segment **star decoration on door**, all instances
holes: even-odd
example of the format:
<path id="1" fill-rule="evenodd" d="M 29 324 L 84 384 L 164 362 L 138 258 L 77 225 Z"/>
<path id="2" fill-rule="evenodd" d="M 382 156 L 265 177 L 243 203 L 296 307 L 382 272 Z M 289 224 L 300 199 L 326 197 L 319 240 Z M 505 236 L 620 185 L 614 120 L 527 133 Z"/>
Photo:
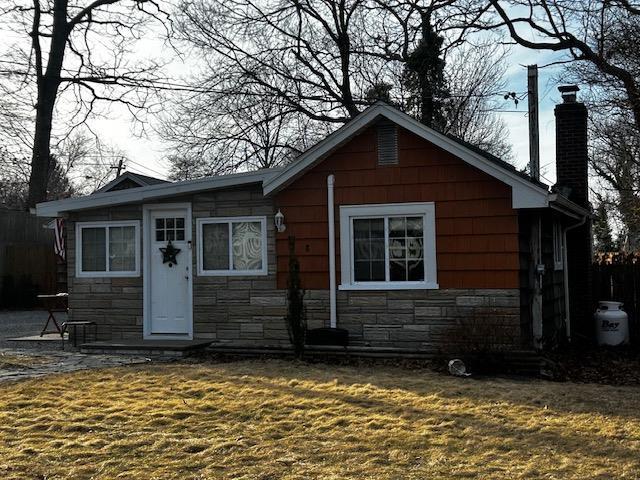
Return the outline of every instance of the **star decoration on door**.
<path id="1" fill-rule="evenodd" d="M 176 256 L 182 249 L 175 248 L 172 244 L 170 240 L 169 240 L 166 247 L 158 249 L 161 251 L 163 258 L 163 264 L 168 263 L 170 267 L 177 265 L 177 261 Z"/>

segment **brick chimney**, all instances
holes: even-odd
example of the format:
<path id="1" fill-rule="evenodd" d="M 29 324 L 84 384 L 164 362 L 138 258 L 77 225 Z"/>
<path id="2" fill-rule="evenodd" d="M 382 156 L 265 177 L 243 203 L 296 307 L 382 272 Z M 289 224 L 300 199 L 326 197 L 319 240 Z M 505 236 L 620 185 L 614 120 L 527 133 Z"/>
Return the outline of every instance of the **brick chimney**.
<path id="1" fill-rule="evenodd" d="M 563 102 L 555 106 L 556 130 L 556 169 L 557 177 L 556 190 L 581 206 L 588 207 L 588 162 L 587 139 L 587 110 L 584 104 L 576 100 L 579 87 L 575 85 L 559 86 Z"/>
<path id="2" fill-rule="evenodd" d="M 557 182 L 554 189 L 574 202 L 590 210 L 588 188 L 587 109 L 583 103 L 577 101 L 578 85 L 559 86 L 563 101 L 555 107 L 556 127 L 556 164 Z M 570 292 L 569 296 L 571 336 L 574 341 L 583 342 L 593 338 L 593 324 L 592 320 L 593 304 L 591 297 L 592 275 L 591 269 L 592 250 L 591 219 L 587 218 L 585 223 L 567 232 L 566 239 L 568 278 Z"/>

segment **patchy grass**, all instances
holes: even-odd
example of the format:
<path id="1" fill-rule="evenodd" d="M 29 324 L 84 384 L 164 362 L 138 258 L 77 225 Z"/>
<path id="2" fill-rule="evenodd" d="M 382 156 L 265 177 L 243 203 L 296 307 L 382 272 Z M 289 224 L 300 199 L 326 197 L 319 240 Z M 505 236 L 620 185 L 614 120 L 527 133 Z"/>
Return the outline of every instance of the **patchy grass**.
<path id="1" fill-rule="evenodd" d="M 79 479 L 200 479 L 211 478 L 256 479 L 467 479 L 476 478 L 580 479 L 640 478 L 640 390 L 636 387 L 613 387 L 524 380 L 457 379 L 421 370 L 406 370 L 388 367 L 341 367 L 270 360 L 215 364 L 173 364 L 86 371 L 0 386 L 0 478 Z"/>

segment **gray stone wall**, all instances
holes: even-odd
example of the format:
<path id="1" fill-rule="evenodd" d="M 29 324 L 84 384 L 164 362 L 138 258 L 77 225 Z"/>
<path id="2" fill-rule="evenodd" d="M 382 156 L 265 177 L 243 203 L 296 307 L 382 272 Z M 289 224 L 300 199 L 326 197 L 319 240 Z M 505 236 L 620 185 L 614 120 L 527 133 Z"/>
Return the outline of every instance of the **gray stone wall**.
<path id="1" fill-rule="evenodd" d="M 263 197 L 260 186 L 251 189 L 211 192 L 194 196 L 193 201 L 194 231 L 195 233 L 195 219 L 206 217 L 243 216 L 267 216 L 267 236 L 268 274 L 259 276 L 195 276 L 193 285 L 194 297 L 194 337 L 201 339 L 210 339 L 219 344 L 244 345 L 288 345 L 289 341 L 284 318 L 286 311 L 286 291 L 276 289 L 276 274 L 275 229 L 273 221 L 275 211 L 272 201 Z M 194 272 L 197 270 L 194 262 Z"/>
<path id="2" fill-rule="evenodd" d="M 435 351 L 448 349 L 453 350 L 488 347 L 513 348 L 521 347 L 519 293 L 518 289 L 447 289 L 440 290 L 356 291 L 339 291 L 337 297 L 338 326 L 349 331 L 351 344 L 376 347 L 388 347 Z M 310 326 L 329 323 L 328 291 L 309 291 L 305 296 Z"/>
<path id="3" fill-rule="evenodd" d="M 76 277 L 75 222 L 122 220 L 138 220 L 142 223 L 142 205 L 128 205 L 119 207 L 75 213 L 67 219 L 67 247 L 69 302 L 69 321 L 94 321 L 98 326 L 98 340 L 142 338 L 143 332 L 143 276 L 122 278 L 94 278 Z"/>

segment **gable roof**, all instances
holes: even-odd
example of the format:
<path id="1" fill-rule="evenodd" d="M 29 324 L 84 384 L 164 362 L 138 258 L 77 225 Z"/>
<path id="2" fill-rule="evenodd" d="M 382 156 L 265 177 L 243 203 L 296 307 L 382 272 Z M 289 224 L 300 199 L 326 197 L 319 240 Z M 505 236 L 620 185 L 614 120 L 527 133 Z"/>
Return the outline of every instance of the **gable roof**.
<path id="1" fill-rule="evenodd" d="M 264 182 L 264 195 L 273 194 L 283 189 L 309 169 L 318 164 L 337 148 L 343 145 L 355 136 L 374 124 L 383 116 L 401 127 L 430 142 L 493 177 L 512 187 L 512 208 L 539 208 L 548 206 L 548 186 L 532 180 L 509 164 L 467 143 L 443 134 L 422 124 L 408 115 L 382 102 L 378 102 L 357 116 L 352 120 L 306 151 L 280 172 Z"/>
<path id="2" fill-rule="evenodd" d="M 124 172 L 124 173 L 94 192 L 93 194 L 118 190 L 122 190 L 117 188 L 120 185 L 126 182 L 131 182 L 140 187 L 165 183 L 171 183 L 169 181 L 148 176 L 131 172 Z"/>
<path id="3" fill-rule="evenodd" d="M 136 188 L 106 192 L 96 193 L 86 196 L 36 204 L 36 212 L 37 216 L 52 217 L 59 216 L 62 212 L 67 212 L 120 205 L 130 203 L 142 202 L 203 191 L 253 184 L 261 184 L 280 170 L 278 169 L 265 169 L 257 171 L 202 178 L 194 180 L 175 182 L 168 182 Z"/>
<path id="4" fill-rule="evenodd" d="M 319 163 L 335 150 L 384 117 L 495 178 L 512 187 L 512 207 L 516 209 L 525 208 L 542 208 L 551 207 L 571 216 L 582 217 L 591 213 L 557 193 L 550 193 L 547 185 L 533 180 L 513 166 L 486 152 L 459 139 L 442 134 L 418 122 L 411 117 L 384 103 L 378 102 L 302 154 L 285 168 L 265 169 L 251 172 L 209 177 L 188 181 L 170 182 L 127 172 L 113 182 L 125 176 L 138 182 L 156 182 L 142 187 L 115 191 L 105 191 L 109 185 L 89 196 L 41 203 L 36 206 L 37 216 L 54 217 L 66 212 L 148 201 L 202 191 L 261 183 L 265 197 L 283 189 L 306 171 Z"/>

